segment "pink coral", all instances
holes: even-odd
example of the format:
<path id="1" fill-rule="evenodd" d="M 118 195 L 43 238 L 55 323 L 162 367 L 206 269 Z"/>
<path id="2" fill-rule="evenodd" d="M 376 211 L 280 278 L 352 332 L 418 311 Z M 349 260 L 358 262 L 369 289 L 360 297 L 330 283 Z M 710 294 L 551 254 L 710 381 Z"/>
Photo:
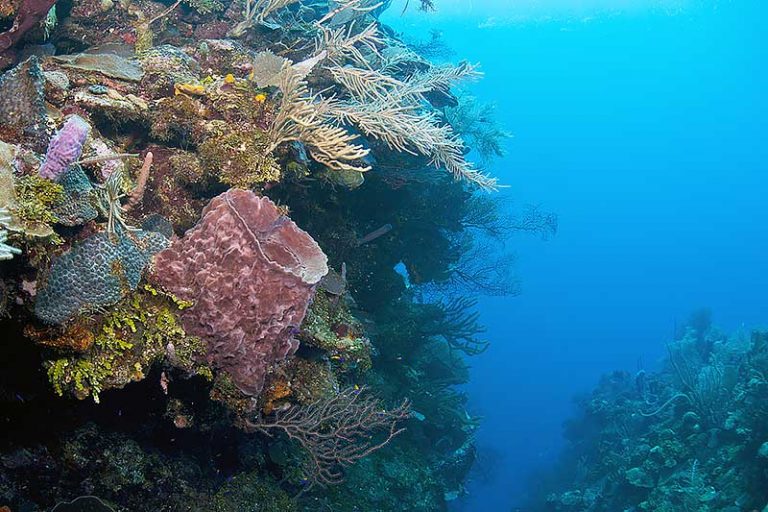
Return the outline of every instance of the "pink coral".
<path id="1" fill-rule="evenodd" d="M 315 241 L 287 217 L 283 216 L 269 199 L 244 190 L 232 189 L 214 198 L 206 207 L 198 224 L 156 257 L 153 278 L 158 284 L 183 299 L 195 304 L 183 312 L 181 320 L 188 333 L 199 336 L 207 342 L 207 357 L 210 364 L 227 372 L 238 387 L 246 394 L 256 396 L 261 392 L 266 374 L 270 365 L 294 353 L 299 343 L 292 337 L 303 319 L 317 283 L 327 272 L 327 258 Z"/>

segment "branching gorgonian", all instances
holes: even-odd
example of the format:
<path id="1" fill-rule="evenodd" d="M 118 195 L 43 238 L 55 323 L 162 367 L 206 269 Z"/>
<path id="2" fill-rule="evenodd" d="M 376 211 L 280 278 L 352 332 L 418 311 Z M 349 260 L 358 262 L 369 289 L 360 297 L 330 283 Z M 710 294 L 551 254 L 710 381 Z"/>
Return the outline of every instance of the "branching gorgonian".
<path id="1" fill-rule="evenodd" d="M 425 106 L 422 95 L 426 92 L 428 81 L 422 78 L 417 81 L 404 83 L 374 72 L 350 73 L 342 68 L 332 71 L 356 98 L 346 101 L 329 101 L 326 109 L 328 115 L 340 123 L 355 126 L 368 136 L 383 142 L 393 150 L 428 157 L 432 166 L 447 169 L 456 179 L 465 179 L 487 190 L 497 189 L 496 179 L 486 175 L 464 158 L 464 143 L 453 131 L 449 124 L 441 123 L 436 113 Z M 439 74 L 437 83 L 445 85 L 447 76 L 455 76 L 455 74 Z"/>
<path id="2" fill-rule="evenodd" d="M 333 170 L 366 172 L 371 169 L 367 166 L 358 162 L 368 154 L 368 150 L 355 143 L 356 137 L 343 128 L 329 123 L 323 112 L 325 104 L 319 96 L 310 93 L 302 73 L 296 70 L 294 65 L 287 63 L 283 67 L 277 80 L 283 96 L 275 118 L 268 132 L 270 139 L 270 150 L 274 151 L 279 145 L 287 142 L 296 141 L 303 143 L 313 159 Z"/>
<path id="3" fill-rule="evenodd" d="M 361 67 L 371 68 L 367 54 L 381 58 L 380 48 L 384 43 L 379 34 L 377 24 L 373 22 L 360 31 L 355 31 L 356 24 L 353 22 L 347 25 L 336 28 L 327 28 L 320 25 L 316 41 L 316 52 L 326 51 L 328 60 L 337 65 L 341 65 L 348 60 Z"/>
<path id="4" fill-rule="evenodd" d="M 301 0 L 245 0 L 243 14 L 244 19 L 233 28 L 228 35 L 231 37 L 241 37 L 249 29 L 259 24 L 267 24 L 267 18 L 272 14 L 279 10 L 296 3 Z"/>

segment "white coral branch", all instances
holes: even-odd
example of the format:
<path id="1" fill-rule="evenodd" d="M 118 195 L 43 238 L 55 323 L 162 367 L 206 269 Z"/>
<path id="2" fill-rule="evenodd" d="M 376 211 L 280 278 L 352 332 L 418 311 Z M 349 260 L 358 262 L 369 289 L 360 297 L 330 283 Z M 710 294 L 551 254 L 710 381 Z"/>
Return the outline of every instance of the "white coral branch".
<path id="1" fill-rule="evenodd" d="M 13 256 L 21 254 L 21 250 L 5 243 L 7 241 L 8 233 L 4 228 L 8 226 L 11 221 L 11 216 L 7 209 L 8 208 L 0 208 L 0 223 L 3 227 L 0 230 L 0 260 L 9 260 L 13 258 Z"/>

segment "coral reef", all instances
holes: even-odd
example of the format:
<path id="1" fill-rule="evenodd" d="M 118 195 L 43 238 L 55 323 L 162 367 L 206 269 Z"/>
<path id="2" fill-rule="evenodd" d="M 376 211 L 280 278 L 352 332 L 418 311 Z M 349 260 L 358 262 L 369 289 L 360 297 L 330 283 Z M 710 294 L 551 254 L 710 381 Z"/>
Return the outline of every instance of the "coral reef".
<path id="1" fill-rule="evenodd" d="M 457 387 L 469 378 L 464 357 L 484 350 L 473 298 L 455 298 L 478 292 L 501 294 L 517 290 L 509 276 L 478 265 L 479 239 L 501 240 L 508 231 L 544 232 L 545 220 L 515 223 L 497 215 L 494 203 L 477 201 L 476 187 L 494 189 L 497 184 L 466 159 L 469 144 L 486 144 L 494 155 L 500 133 L 479 133 L 451 87 L 478 74 L 472 64 L 435 65 L 416 53 L 376 17 L 387 7 L 370 1 L 84 0 L 54 4 L 48 0 L 15 0 L 1 5 L 0 65 L 3 69 L 32 54 L 0 77 L 0 295 L 0 407 L 5 434 L 0 437 L 0 506 L 18 510 L 65 510 L 80 506 L 122 512 L 145 510 L 282 510 L 443 510 L 459 495 L 475 456 L 473 439 L 479 421 L 466 411 L 466 396 Z"/>
<path id="2" fill-rule="evenodd" d="M 768 503 L 768 474 L 765 470 L 763 446 L 768 435 L 768 382 L 765 378 L 768 360 L 768 336 L 763 332 L 739 333 L 729 337 L 710 329 L 696 331 L 690 328 L 684 336 L 669 345 L 669 356 L 663 369 L 656 373 L 642 371 L 634 375 L 620 371 L 605 376 L 591 395 L 580 400 L 580 416 L 568 421 L 565 434 L 569 442 L 557 473 L 538 485 L 537 500 L 527 506 L 527 510 L 579 511 L 583 510 L 696 511 L 735 512 L 739 510 L 763 510 Z"/>

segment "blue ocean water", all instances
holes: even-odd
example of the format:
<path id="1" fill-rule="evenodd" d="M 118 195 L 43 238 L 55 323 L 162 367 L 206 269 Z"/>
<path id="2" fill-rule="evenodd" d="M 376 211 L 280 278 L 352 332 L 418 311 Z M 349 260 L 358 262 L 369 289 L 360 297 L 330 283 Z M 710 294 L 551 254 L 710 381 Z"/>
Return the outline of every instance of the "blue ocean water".
<path id="1" fill-rule="evenodd" d="M 460 58 L 482 63 L 485 78 L 468 91 L 483 100 L 496 102 L 498 118 L 513 135 L 504 158 L 491 170 L 510 186 L 502 192 L 512 205 L 535 203 L 559 215 L 559 234 L 548 242 L 519 237 L 516 242 L 523 293 L 517 297 L 483 300 L 481 307 L 492 348 L 472 360 L 471 407 L 486 419 L 478 435 L 480 458 L 468 496 L 456 503 L 456 510 L 514 510 L 525 499 L 530 472 L 553 464 L 561 444 L 561 423 L 572 412 L 571 397 L 590 389 L 604 371 L 654 369 L 676 325 L 697 307 L 712 308 L 715 324 L 727 332 L 768 325 L 768 228 L 767 192 L 768 128 L 766 4 L 758 1 L 702 2 L 625 1 L 451 2 L 440 0 L 437 13 L 422 14 L 392 6 L 385 21 L 413 38 L 426 38 L 435 29 Z"/>

